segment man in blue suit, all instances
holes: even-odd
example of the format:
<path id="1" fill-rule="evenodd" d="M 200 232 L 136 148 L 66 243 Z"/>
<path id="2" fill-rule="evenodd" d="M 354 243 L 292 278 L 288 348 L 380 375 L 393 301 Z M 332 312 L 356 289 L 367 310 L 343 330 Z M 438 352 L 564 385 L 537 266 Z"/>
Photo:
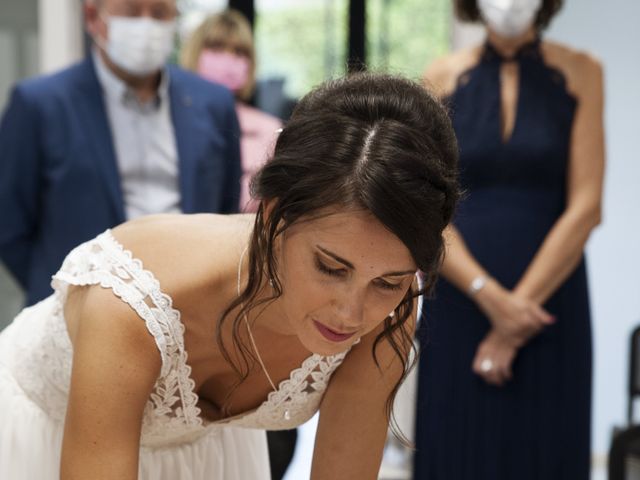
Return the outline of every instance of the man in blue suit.
<path id="1" fill-rule="evenodd" d="M 152 213 L 237 212 L 240 179 L 239 131 L 232 95 L 226 90 L 173 66 L 164 66 L 173 48 L 176 10 L 175 0 L 87 0 L 85 7 L 86 28 L 96 44 L 91 55 L 84 61 L 54 75 L 23 81 L 15 87 L 0 126 L 0 258 L 26 291 L 28 305 L 50 295 L 50 278 L 73 247 L 128 219 Z"/>

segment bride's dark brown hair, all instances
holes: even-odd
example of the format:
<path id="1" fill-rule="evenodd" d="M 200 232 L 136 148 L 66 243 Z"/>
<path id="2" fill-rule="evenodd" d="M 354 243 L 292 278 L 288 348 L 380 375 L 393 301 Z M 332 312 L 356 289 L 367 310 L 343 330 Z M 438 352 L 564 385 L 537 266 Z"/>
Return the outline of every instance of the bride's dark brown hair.
<path id="1" fill-rule="evenodd" d="M 459 194 L 457 182 L 457 144 L 448 115 L 440 103 L 422 87 L 412 81 L 396 76 L 364 73 L 328 82 L 313 90 L 300 101 L 278 139 L 273 157 L 252 180 L 252 195 L 262 201 L 257 213 L 248 251 L 249 261 L 247 286 L 227 309 L 218 327 L 218 342 L 225 357 L 244 379 L 255 358 L 251 348 L 241 341 L 242 318 L 245 313 L 261 304 L 272 301 L 282 294 L 274 248 L 276 238 L 297 221 L 309 218 L 332 207 L 337 209 L 354 208 L 369 211 L 407 247 L 425 278 L 425 290 L 410 289 L 392 316 L 383 319 L 384 329 L 375 340 L 372 355 L 377 365 L 376 349 L 380 342 L 387 341 L 402 361 L 405 371 L 387 400 L 386 412 L 395 434 L 399 434 L 392 415 L 393 401 L 400 385 L 415 362 L 410 360 L 413 343 L 410 331 L 403 327 L 412 314 L 414 298 L 432 287 L 443 255 L 443 230 L 450 220 Z M 222 341 L 222 324 L 238 306 L 239 311 L 233 320 L 234 361 Z M 257 296 L 266 279 L 273 284 L 273 296 L 258 301 Z M 269 201 L 269 214 L 265 215 L 265 201 Z"/>

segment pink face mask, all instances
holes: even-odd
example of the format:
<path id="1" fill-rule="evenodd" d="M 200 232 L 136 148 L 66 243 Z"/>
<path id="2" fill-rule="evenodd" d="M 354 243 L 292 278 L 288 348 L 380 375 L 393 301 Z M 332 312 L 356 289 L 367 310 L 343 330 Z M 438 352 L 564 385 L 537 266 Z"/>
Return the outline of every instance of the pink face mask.
<path id="1" fill-rule="evenodd" d="M 226 52 L 221 52 L 209 50 L 203 50 L 199 57 L 198 68 L 199 74 L 204 78 L 210 81 L 222 84 L 234 92 L 236 92 L 246 85 L 249 75 L 249 60 L 245 57 Z"/>

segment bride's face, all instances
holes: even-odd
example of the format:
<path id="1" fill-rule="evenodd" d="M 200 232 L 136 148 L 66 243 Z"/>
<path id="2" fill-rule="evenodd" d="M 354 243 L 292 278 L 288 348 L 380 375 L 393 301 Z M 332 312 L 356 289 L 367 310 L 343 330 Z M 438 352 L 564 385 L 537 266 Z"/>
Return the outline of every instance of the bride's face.
<path id="1" fill-rule="evenodd" d="M 369 212 L 345 210 L 294 224 L 283 234 L 279 248 L 279 276 L 282 286 L 281 306 L 289 327 L 309 351 L 324 355 L 332 355 L 343 351 L 381 323 L 401 301 L 412 283 L 417 267 L 407 247 Z"/>

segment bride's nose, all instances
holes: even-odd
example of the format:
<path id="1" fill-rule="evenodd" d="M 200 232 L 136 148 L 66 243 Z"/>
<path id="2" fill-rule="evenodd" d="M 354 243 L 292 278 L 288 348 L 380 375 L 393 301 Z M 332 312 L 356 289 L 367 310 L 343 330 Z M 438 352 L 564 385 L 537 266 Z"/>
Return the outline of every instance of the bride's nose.
<path id="1" fill-rule="evenodd" d="M 352 329 L 361 327 L 364 321 L 364 295 L 356 293 L 352 291 L 344 294 L 339 298 L 334 299 L 332 302 L 334 313 L 336 320 L 340 322 L 341 326 L 348 329 Z"/>

